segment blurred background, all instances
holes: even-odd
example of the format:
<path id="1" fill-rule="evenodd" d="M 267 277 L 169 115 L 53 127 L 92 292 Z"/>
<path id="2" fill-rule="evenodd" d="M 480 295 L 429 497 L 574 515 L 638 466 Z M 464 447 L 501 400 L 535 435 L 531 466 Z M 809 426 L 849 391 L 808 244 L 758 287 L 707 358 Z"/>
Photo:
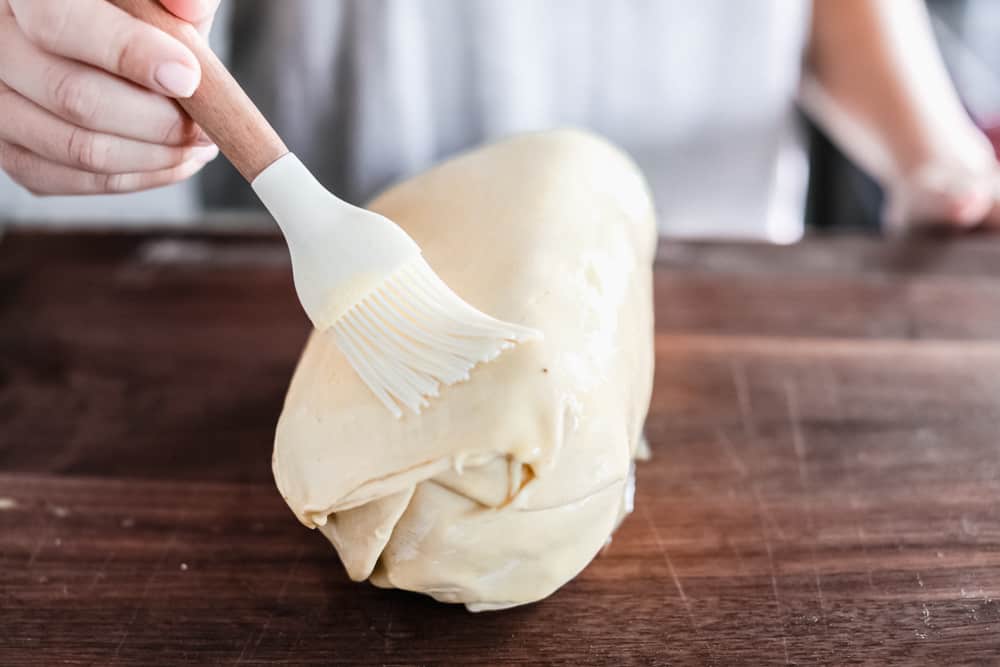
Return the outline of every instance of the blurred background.
<path id="1" fill-rule="evenodd" d="M 959 94 L 978 127 L 985 131 L 996 149 L 1000 140 L 1000 42 L 996 37 L 1000 32 L 1000 3 L 992 0 L 927 0 L 935 36 L 946 66 Z M 823 229 L 878 230 L 883 196 L 877 184 L 847 159 L 818 127 L 803 117 L 809 136 L 810 158 L 809 196 L 805 216 L 807 225 Z"/>
<path id="2" fill-rule="evenodd" d="M 798 240 L 804 228 L 877 230 L 883 198 L 878 186 L 849 162 L 790 102 L 799 83 L 798 63 L 808 27 L 808 2 L 654 2 L 606 3 L 587 0 L 538 3 L 290 0 L 279 4 L 262 0 L 224 0 L 212 34 L 213 45 L 295 152 L 338 194 L 360 204 L 384 187 L 465 148 L 512 133 L 563 125 L 586 126 L 620 144 L 637 159 L 653 186 L 664 234 L 679 237 L 751 238 L 783 243 Z M 240 213 L 261 210 L 251 191 L 224 159 L 218 159 L 191 181 L 149 192 L 119 196 L 35 198 L 0 172 L 0 220 L 17 225 L 268 225 L 265 216 Z M 1000 3 L 995 0 L 928 0 L 935 36 L 963 102 L 981 129 L 1000 137 Z"/>

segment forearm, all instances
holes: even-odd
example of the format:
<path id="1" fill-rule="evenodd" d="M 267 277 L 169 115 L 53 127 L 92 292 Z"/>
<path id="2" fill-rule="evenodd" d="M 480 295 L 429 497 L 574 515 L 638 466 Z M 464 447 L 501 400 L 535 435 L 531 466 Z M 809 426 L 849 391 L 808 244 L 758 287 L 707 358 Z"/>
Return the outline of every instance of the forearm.
<path id="1" fill-rule="evenodd" d="M 907 180 L 928 169 L 944 168 L 976 171 L 994 162 L 991 146 L 968 118 L 949 79 L 935 45 L 926 10 L 919 0 L 815 0 L 811 41 L 802 93 L 802 106 L 856 162 L 884 184 Z"/>

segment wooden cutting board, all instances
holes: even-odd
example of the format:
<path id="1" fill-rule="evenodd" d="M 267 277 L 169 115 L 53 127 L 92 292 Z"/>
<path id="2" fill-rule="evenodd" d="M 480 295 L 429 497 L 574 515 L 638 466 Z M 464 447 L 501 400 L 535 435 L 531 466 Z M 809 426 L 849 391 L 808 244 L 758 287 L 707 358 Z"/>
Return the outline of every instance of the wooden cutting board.
<path id="1" fill-rule="evenodd" d="M 0 665 L 106 664 L 455 664 L 901 663 L 998 660 L 1000 648 L 1000 240 L 982 237 L 887 244 L 860 238 L 814 239 L 795 247 L 674 244 L 662 246 L 656 272 L 657 380 L 647 430 L 655 458 L 639 467 L 637 507 L 607 551 L 566 587 L 541 604 L 479 616 L 414 595 L 350 582 L 323 537 L 298 525 L 271 484 L 269 462 L 274 423 L 308 325 L 294 300 L 284 249 L 273 236 L 12 233 L 0 242 Z"/>

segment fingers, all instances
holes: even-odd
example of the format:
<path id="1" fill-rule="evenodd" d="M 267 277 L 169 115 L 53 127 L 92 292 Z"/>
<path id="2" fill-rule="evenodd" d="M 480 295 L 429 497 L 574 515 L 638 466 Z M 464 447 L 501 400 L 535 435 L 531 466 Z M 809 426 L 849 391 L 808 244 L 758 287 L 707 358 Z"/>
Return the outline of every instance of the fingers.
<path id="1" fill-rule="evenodd" d="M 983 224 L 997 200 L 997 173 L 991 168 L 976 172 L 958 168 L 928 167 L 917 172 L 905 181 L 894 184 L 889 190 L 889 198 L 886 219 L 890 227 L 899 229 L 916 226 L 948 226 L 956 228 L 971 228 Z"/>
<path id="2" fill-rule="evenodd" d="M 153 171 L 176 166 L 192 158 L 213 159 L 219 150 L 214 146 L 176 147 L 142 142 L 80 128 L 58 118 L 11 90 L 0 86 L 0 114 L 6 119 L 0 126 L 0 140 L 17 144 L 45 159 L 78 169 L 105 174 Z"/>
<path id="3" fill-rule="evenodd" d="M 151 90 L 173 97 L 189 97 L 196 89 L 200 81 L 200 68 L 194 55 L 181 42 L 148 24 L 133 17 L 105 0 L 7 0 L 19 27 L 30 40 L 47 52 L 94 66 L 130 80 Z"/>
<path id="4" fill-rule="evenodd" d="M 36 195 L 56 195 L 112 194 L 134 192 L 163 186 L 184 180 L 195 174 L 204 166 L 205 162 L 193 159 L 171 168 L 149 172 L 110 174 L 98 174 L 77 169 L 50 161 L 16 145 L 0 141 L 0 167 L 15 181 Z"/>
<path id="5" fill-rule="evenodd" d="M 968 228 L 980 225 L 989 213 L 993 203 L 993 199 L 985 189 L 979 188 L 974 188 L 967 191 L 950 196 L 945 205 L 944 219 L 955 226 Z"/>
<path id="6" fill-rule="evenodd" d="M 993 200 L 989 211 L 984 218 L 982 226 L 991 230 L 1000 230 L 1000 175 L 998 175 L 994 183 Z"/>
<path id="7" fill-rule="evenodd" d="M 220 0 L 160 0 L 161 4 L 174 15 L 194 25 L 203 35 L 207 35 L 219 5 Z"/>
<path id="8" fill-rule="evenodd" d="M 47 53 L 28 40 L 11 17 L 0 16 L 0 63 L 0 81 L 41 107 L 68 122 L 87 129 L 114 134 L 146 142 L 180 145 L 196 142 L 209 143 L 207 136 L 169 99 L 90 66 Z"/>

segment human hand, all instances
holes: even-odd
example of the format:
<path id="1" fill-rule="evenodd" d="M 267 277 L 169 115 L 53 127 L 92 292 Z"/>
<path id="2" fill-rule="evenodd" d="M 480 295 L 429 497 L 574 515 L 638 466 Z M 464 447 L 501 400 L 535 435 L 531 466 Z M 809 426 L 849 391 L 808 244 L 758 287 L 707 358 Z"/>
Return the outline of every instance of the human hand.
<path id="1" fill-rule="evenodd" d="M 1000 229 L 1000 164 L 994 144 L 996 138 L 981 130 L 965 115 L 951 124 L 946 138 L 936 135 L 923 144 L 927 149 L 916 154 L 920 157 L 910 167 L 893 170 L 895 174 L 886 179 L 886 203 L 883 213 L 884 222 L 890 231 L 902 231 L 916 227 L 930 227 L 960 230 L 983 228 Z"/>
<path id="2" fill-rule="evenodd" d="M 218 154 L 218 149 L 171 98 L 189 97 L 199 85 L 201 73 L 196 57 L 178 40 L 122 11 L 105 0 L 0 0 L 0 119 L 0 168 L 28 190 L 39 195 L 131 192 L 170 184 L 190 177 Z M 219 0 L 160 0 L 167 9 L 207 34 Z"/>
<path id="3" fill-rule="evenodd" d="M 1000 165 L 991 155 L 978 165 L 934 164 L 925 166 L 904 178 L 897 179 L 888 187 L 884 217 L 885 223 L 891 231 L 924 226 L 951 227 L 957 229 L 992 228 L 1000 229 Z"/>

